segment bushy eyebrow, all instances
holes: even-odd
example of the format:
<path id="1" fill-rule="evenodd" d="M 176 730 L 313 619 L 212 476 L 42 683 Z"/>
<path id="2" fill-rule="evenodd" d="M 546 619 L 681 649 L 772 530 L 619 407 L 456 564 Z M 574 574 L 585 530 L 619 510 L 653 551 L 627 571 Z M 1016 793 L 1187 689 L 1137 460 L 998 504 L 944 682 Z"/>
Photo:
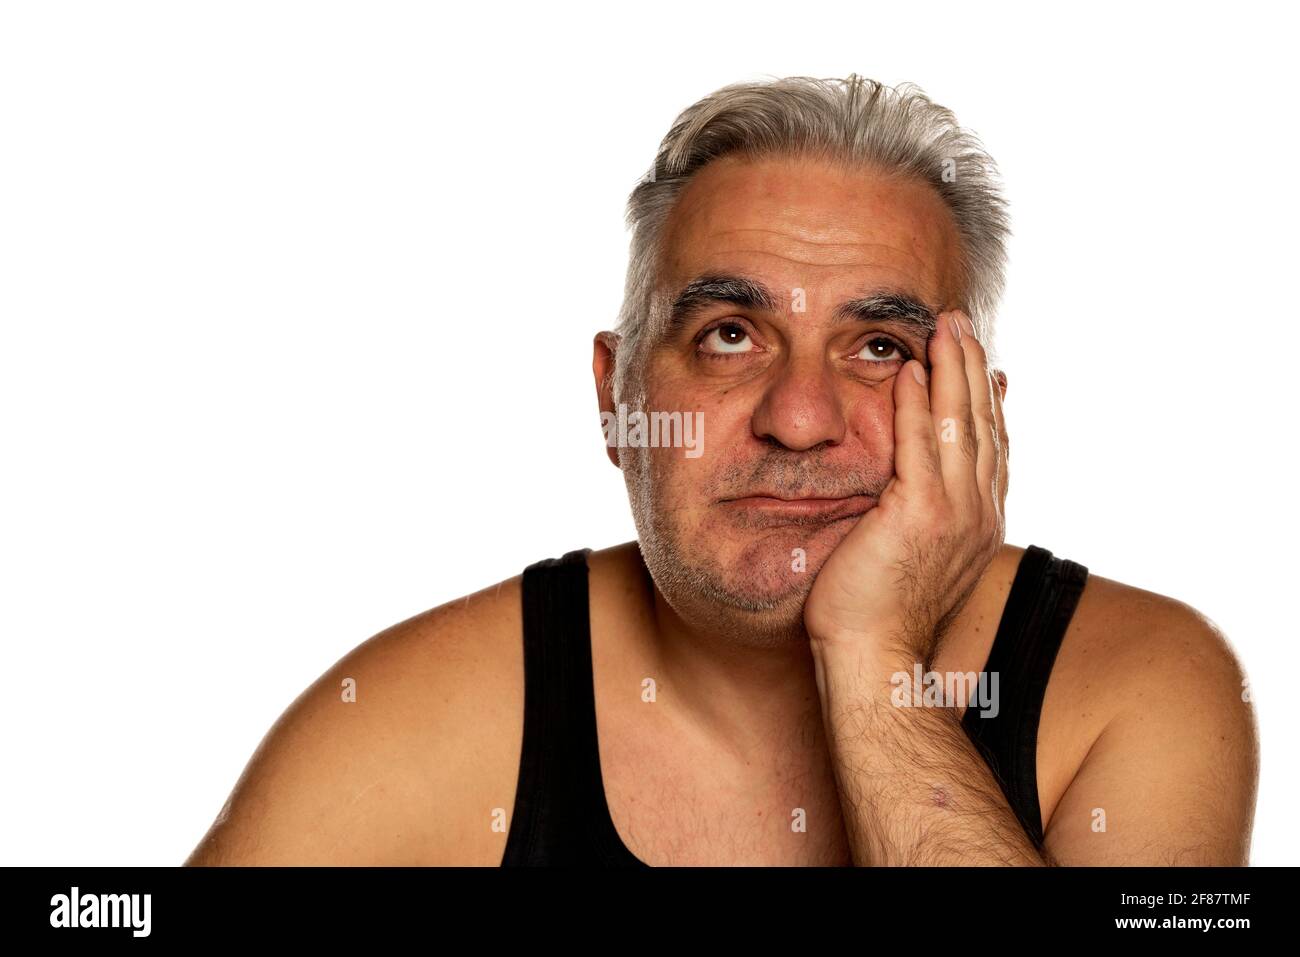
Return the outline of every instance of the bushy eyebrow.
<path id="1" fill-rule="evenodd" d="M 775 312 L 779 306 L 778 300 L 763 283 L 743 276 L 711 274 L 691 279 L 675 296 L 670 307 L 665 336 L 672 337 L 701 312 L 713 305 L 723 303 L 755 311 Z M 936 321 L 936 313 L 918 299 L 903 292 L 883 291 L 840 303 L 835 309 L 832 320 L 836 324 L 844 322 L 894 322 L 909 326 L 915 334 L 927 339 L 934 334 Z"/>
<path id="2" fill-rule="evenodd" d="M 750 310 L 770 312 L 777 310 L 777 299 L 762 283 L 744 277 L 724 275 L 705 275 L 691 280 L 676 295 L 670 307 L 666 333 L 670 337 L 705 309 L 719 303 L 726 303 Z"/>
<path id="3" fill-rule="evenodd" d="M 848 301 L 836 307 L 833 321 L 837 323 L 853 321 L 872 322 L 895 321 L 913 327 L 916 333 L 928 339 L 935 333 L 937 319 L 935 312 L 918 300 L 906 294 L 886 292 Z"/>

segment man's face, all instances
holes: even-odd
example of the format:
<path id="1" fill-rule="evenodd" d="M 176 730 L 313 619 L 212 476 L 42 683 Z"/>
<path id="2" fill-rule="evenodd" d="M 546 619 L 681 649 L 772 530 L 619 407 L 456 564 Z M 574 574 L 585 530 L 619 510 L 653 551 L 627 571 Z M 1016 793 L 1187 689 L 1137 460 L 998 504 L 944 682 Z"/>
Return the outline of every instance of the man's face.
<path id="1" fill-rule="evenodd" d="M 703 412 L 703 455 L 692 458 L 679 448 L 624 448 L 623 463 L 647 565 L 668 602 L 687 620 L 707 615 L 715 627 L 756 635 L 789 636 L 800 632 L 804 600 L 823 561 L 878 497 L 893 474 L 893 379 L 909 356 L 925 361 L 932 314 L 958 305 L 959 238 L 954 221 L 939 196 L 924 183 L 793 158 L 752 161 L 725 156 L 702 169 L 681 194 L 667 225 L 656 308 L 678 313 L 664 335 L 647 347 L 643 411 Z M 870 299 L 847 317 L 839 314 L 842 304 Z"/>

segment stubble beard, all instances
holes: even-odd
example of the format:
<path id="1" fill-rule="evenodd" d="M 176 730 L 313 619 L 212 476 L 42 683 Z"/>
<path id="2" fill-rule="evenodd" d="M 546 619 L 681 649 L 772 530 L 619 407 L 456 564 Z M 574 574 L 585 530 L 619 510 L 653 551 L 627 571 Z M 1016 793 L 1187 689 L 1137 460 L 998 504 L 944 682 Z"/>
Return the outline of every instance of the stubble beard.
<path id="1" fill-rule="evenodd" d="M 641 557 L 659 592 L 680 618 L 692 626 L 705 628 L 714 636 L 729 643 L 752 648 L 775 648 L 809 640 L 803 621 L 803 607 L 816 575 L 813 568 L 797 576 L 785 568 L 791 586 L 774 593 L 745 588 L 740 582 L 744 578 L 702 549 L 692 548 L 685 539 L 682 523 L 672 505 L 657 500 L 666 486 L 653 475 L 653 460 L 647 448 L 622 448 L 619 452 L 638 536 Z"/>

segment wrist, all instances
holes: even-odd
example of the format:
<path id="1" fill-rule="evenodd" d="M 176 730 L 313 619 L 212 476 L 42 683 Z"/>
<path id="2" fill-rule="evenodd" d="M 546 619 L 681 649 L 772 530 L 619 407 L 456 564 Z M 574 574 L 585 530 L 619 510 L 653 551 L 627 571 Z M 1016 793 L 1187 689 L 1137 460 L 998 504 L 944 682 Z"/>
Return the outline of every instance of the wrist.
<path id="1" fill-rule="evenodd" d="M 892 688 L 898 684 L 899 675 L 912 676 L 918 667 L 924 668 L 924 664 L 915 652 L 893 640 L 876 640 L 864 635 L 843 635 L 832 638 L 821 637 L 812 639 L 810 643 L 819 689 L 826 700 L 848 694 L 855 700 L 877 700 L 888 701 Z"/>
<path id="2" fill-rule="evenodd" d="M 809 633 L 810 649 L 814 657 L 830 663 L 846 662 L 859 665 L 898 666 L 907 669 L 919 661 L 924 664 L 923 657 L 916 649 L 924 644 L 909 637 L 905 628 L 883 625 L 867 631 L 842 631 Z"/>

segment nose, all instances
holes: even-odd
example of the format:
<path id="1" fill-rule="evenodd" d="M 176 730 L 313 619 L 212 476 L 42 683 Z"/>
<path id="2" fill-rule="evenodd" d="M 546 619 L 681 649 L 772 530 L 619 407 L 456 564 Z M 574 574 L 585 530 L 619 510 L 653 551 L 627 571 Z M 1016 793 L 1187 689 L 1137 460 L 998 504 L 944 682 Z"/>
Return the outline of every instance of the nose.
<path id="1" fill-rule="evenodd" d="M 838 445 L 844 441 L 847 427 L 840 399 L 836 392 L 832 373 L 818 355 L 789 359 L 769 384 L 752 417 L 752 433 L 761 440 L 772 440 L 791 450 L 804 451 L 825 444 Z"/>

